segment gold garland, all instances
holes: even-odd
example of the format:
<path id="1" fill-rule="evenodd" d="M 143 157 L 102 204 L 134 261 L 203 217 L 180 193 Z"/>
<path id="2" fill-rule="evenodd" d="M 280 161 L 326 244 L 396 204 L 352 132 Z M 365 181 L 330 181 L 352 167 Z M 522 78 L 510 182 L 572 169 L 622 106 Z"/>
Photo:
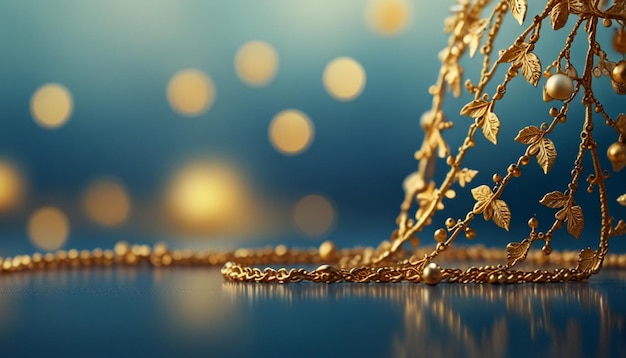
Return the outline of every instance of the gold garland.
<path id="1" fill-rule="evenodd" d="M 600 0 L 548 0 L 545 7 L 507 48 L 494 54 L 494 43 L 504 20 L 510 14 L 522 26 L 526 20 L 527 0 L 471 1 L 459 0 L 454 12 L 445 22 L 445 31 L 450 34 L 448 45 L 440 54 L 442 64 L 436 84 L 430 88 L 432 107 L 422 118 L 424 141 L 415 156 L 418 161 L 418 170 L 408 176 L 404 183 L 405 195 L 391 241 L 384 241 L 376 248 L 337 249 L 332 242 L 324 242 L 319 249 L 295 250 L 281 245 L 264 249 L 216 253 L 169 250 L 163 243 L 150 247 L 118 243 L 113 250 L 77 251 L 73 250 L 0 259 L 0 273 L 63 267 L 78 267 L 149 264 L 156 267 L 182 265 L 223 265 L 222 274 L 228 281 L 279 283 L 307 281 L 318 282 L 398 282 L 501 283 L 583 281 L 599 271 L 602 265 L 626 269 L 626 254 L 608 254 L 609 239 L 626 233 L 626 222 L 620 219 L 615 225 L 609 210 L 608 171 L 602 168 L 594 135 L 594 115 L 617 133 L 617 140 L 609 148 L 607 154 L 615 172 L 626 166 L 626 114 L 611 116 L 593 92 L 593 78 L 608 77 L 617 96 L 626 94 L 626 0 L 615 0 L 609 8 Z M 550 134 L 568 118 L 570 103 L 580 96 L 585 109 L 577 155 L 566 188 L 546 193 L 539 203 L 556 210 L 554 222 L 546 229 L 541 231 L 536 217 L 529 218 L 529 236 L 518 242 L 510 242 L 503 251 L 483 247 L 453 248 L 452 244 L 461 234 L 471 240 L 478 234 L 470 225 L 478 215 L 508 231 L 512 216 L 508 206 L 501 196 L 508 183 L 522 175 L 522 169 L 534 157 L 546 175 L 558 157 Z M 417 234 L 432 224 L 435 213 L 443 209 L 443 200 L 454 198 L 453 184 L 463 188 L 474 179 L 478 171 L 461 166 L 466 155 L 476 144 L 475 137 L 480 131 L 488 141 L 497 144 L 500 122 L 495 106 L 505 97 L 508 85 L 519 75 L 536 88 L 544 76 L 543 97 L 545 101 L 560 101 L 561 106 L 549 109 L 550 122 L 522 128 L 514 140 L 526 146 L 524 153 L 509 165 L 504 176 L 493 174 L 493 186 L 480 185 L 470 190 L 476 204 L 460 219 L 447 218 L 443 226 L 434 230 L 435 247 L 420 249 Z M 601 225 L 598 249 L 586 248 L 578 252 L 552 252 L 551 241 L 555 232 L 564 227 L 569 234 L 577 238 L 581 235 L 584 224 L 583 210 L 574 200 L 584 171 L 582 165 L 585 154 L 591 157 L 593 169 L 586 179 L 588 192 L 598 191 Z M 467 79 L 463 86 L 475 98 L 460 109 L 460 114 L 473 119 L 462 144 L 455 155 L 441 133 L 454 125 L 443 113 L 444 97 L 449 90 L 457 98 L 462 92 L 463 69 L 459 62 L 467 53 L 471 57 L 482 54 L 482 68 L 477 83 Z M 557 58 L 544 68 L 535 48 L 541 38 L 544 21 L 555 31 L 565 27 L 570 17 L 577 18 Z M 611 61 L 597 40 L 598 24 L 601 20 L 605 27 L 615 27 L 612 47 L 623 56 L 617 61 Z M 588 50 L 579 72 L 572 61 L 570 49 L 580 31 L 587 35 Z M 442 268 L 432 261 L 437 258 L 441 262 L 501 262 L 503 264 L 464 268 Z M 445 159 L 448 170 L 444 180 L 437 184 L 433 177 L 437 157 Z M 315 269 L 259 268 L 255 265 L 323 264 Z M 494 80 L 498 69 L 505 67 L 504 78 L 490 97 L 485 87 Z M 541 251 L 532 251 L 531 246 L 538 241 L 544 243 Z M 402 248 L 407 241 L 413 244 L 413 251 Z M 541 269 L 527 269 L 532 264 L 546 266 Z M 626 194 L 616 200 L 626 206 Z M 482 17 L 489 7 L 489 15 Z"/>
<path id="2" fill-rule="evenodd" d="M 467 1 L 459 0 L 454 12 L 445 22 L 445 32 L 450 34 L 448 45 L 440 54 L 442 64 L 436 84 L 429 89 L 433 99 L 431 109 L 421 119 L 425 136 L 421 148 L 415 153 L 419 168 L 404 181 L 405 196 L 390 243 L 384 242 L 366 259 L 361 255 L 345 252 L 339 255 L 337 266 L 324 265 L 315 270 L 259 269 L 228 262 L 221 272 L 230 281 L 285 282 L 308 280 L 316 282 L 384 282 L 408 281 L 435 284 L 441 281 L 452 282 L 504 283 L 582 281 L 599 271 L 608 254 L 609 239 L 626 233 L 626 222 L 619 220 L 614 226 L 608 203 L 609 198 L 605 182 L 610 174 L 600 164 L 597 143 L 593 135 L 595 114 L 616 131 L 618 139 L 609 148 L 607 155 L 616 172 L 626 166 L 626 115 L 610 116 L 594 93 L 592 86 L 595 77 L 609 77 L 616 95 L 626 95 L 626 0 L 615 0 L 609 8 L 600 0 L 548 0 L 545 7 L 507 48 L 494 55 L 494 43 L 509 12 L 521 26 L 525 22 L 528 5 L 526 0 L 501 0 L 496 2 L 487 16 L 483 17 L 491 2 L 487 0 Z M 578 152 L 565 190 L 546 193 L 539 203 L 556 210 L 555 219 L 546 231 L 541 231 L 536 217 L 528 219 L 529 236 L 519 242 L 510 242 L 502 252 L 492 256 L 501 257 L 506 264 L 460 269 L 443 269 L 432 261 L 449 250 L 456 238 L 463 234 L 472 240 L 477 232 L 469 225 L 479 215 L 508 231 L 512 215 L 508 206 L 501 196 L 508 183 L 522 175 L 522 170 L 533 156 L 546 175 L 557 159 L 556 149 L 550 135 L 559 124 L 566 122 L 570 104 L 580 94 L 585 108 Z M 536 126 L 532 125 L 521 129 L 514 140 L 526 146 L 525 153 L 507 167 L 506 175 L 493 174 L 493 187 L 482 185 L 470 189 L 476 205 L 461 219 L 447 218 L 444 226 L 434 230 L 435 248 L 408 256 L 401 246 L 410 241 L 415 248 L 420 243 L 417 234 L 432 223 L 434 214 L 443 208 L 443 199 L 454 197 L 453 184 L 465 187 L 479 172 L 462 166 L 465 156 L 475 145 L 475 137 L 480 130 L 488 141 L 497 144 L 501 121 L 495 107 L 505 96 L 508 85 L 521 74 L 527 82 L 536 87 L 543 77 L 547 77 L 543 92 L 544 101 L 561 100 L 561 107 L 548 110 L 552 121 Z M 601 226 L 598 249 L 585 248 L 577 254 L 574 268 L 559 268 L 552 270 L 513 270 L 515 266 L 527 259 L 533 242 L 543 241 L 542 255 L 553 255 L 551 241 L 555 232 L 564 226 L 569 234 L 577 238 L 581 235 L 584 224 L 583 209 L 574 201 L 583 170 L 582 163 L 585 155 L 590 155 L 594 169 L 587 179 L 589 193 L 597 189 L 600 205 Z M 463 70 L 460 61 L 467 52 L 470 58 L 480 53 L 483 58 L 479 80 L 475 84 L 468 78 L 463 86 L 475 98 L 460 109 L 460 114 L 474 119 L 458 152 L 454 155 L 441 133 L 454 125 L 443 113 L 443 101 L 448 90 L 457 98 L 462 93 Z M 571 16 L 577 18 L 557 58 L 544 68 L 539 57 L 534 51 L 542 36 L 542 25 L 548 21 L 554 32 L 564 27 Z M 605 27 L 615 26 L 613 48 L 623 56 L 619 61 L 610 61 L 597 39 L 598 23 L 601 19 Z M 571 58 L 571 47 L 578 34 L 584 31 L 587 35 L 588 50 L 579 74 Z M 449 169 L 443 181 L 438 184 L 432 179 L 437 157 L 444 158 Z M 485 90 L 501 67 L 507 68 L 503 79 L 491 96 Z M 626 195 L 617 198 L 619 204 L 626 205 Z"/>

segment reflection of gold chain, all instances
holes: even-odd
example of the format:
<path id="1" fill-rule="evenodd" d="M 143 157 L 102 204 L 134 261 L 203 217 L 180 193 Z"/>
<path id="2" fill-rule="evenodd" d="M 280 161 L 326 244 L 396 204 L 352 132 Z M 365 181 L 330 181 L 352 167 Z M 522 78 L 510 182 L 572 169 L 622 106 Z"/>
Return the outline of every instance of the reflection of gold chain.
<path id="1" fill-rule="evenodd" d="M 608 173 L 601 165 L 598 147 L 593 131 L 599 119 L 616 133 L 618 139 L 609 148 L 607 154 L 615 172 L 626 166 L 626 114 L 610 115 L 592 89 L 594 77 L 608 77 L 617 96 L 626 94 L 626 0 L 615 0 L 607 10 L 601 0 L 548 0 L 544 9 L 537 14 L 510 46 L 494 55 L 495 40 L 508 13 L 521 25 L 525 22 L 528 0 L 498 0 L 492 5 L 490 0 L 459 1 L 454 13 L 445 21 L 445 31 L 450 34 L 448 45 L 439 55 L 442 63 L 437 83 L 431 87 L 432 107 L 422 119 L 425 140 L 415 155 L 419 168 L 404 181 L 405 196 L 391 242 L 383 242 L 377 249 L 369 248 L 338 250 L 330 243 L 323 244 L 319 250 L 290 250 L 283 246 L 261 250 L 239 250 L 230 253 L 208 254 L 186 251 L 169 251 L 163 244 L 152 248 L 119 243 L 113 251 L 59 251 L 55 254 L 24 256 L 0 260 L 3 272 L 62 266 L 86 266 L 119 263 L 134 265 L 146 261 L 157 267 L 182 264 L 223 265 L 222 274 L 227 280 L 261 282 L 422 282 L 433 284 L 443 281 L 453 283 L 505 283 L 582 281 L 599 271 L 602 264 L 626 269 L 626 255 L 608 255 L 609 239 L 626 234 L 626 221 L 615 222 L 609 210 Z M 570 179 L 561 188 L 545 194 L 539 203 L 557 211 L 551 225 L 542 231 L 535 216 L 527 220 L 530 232 L 526 238 L 508 244 L 505 250 L 495 252 L 484 248 L 456 249 L 451 245 L 460 235 L 472 240 L 478 234 L 470 225 L 479 216 L 505 230 L 509 229 L 513 213 L 501 196 L 509 183 L 522 176 L 522 170 L 534 156 L 544 173 L 548 173 L 556 161 L 557 153 L 551 134 L 568 119 L 570 104 L 580 96 L 585 111 L 577 116 L 584 118 Z M 550 120 L 539 125 L 530 125 L 520 129 L 515 141 L 525 146 L 523 154 L 509 165 L 504 176 L 494 173 L 492 185 L 480 185 L 470 190 L 476 203 L 462 219 L 449 218 L 432 232 L 437 245 L 430 249 L 418 249 L 419 239 L 417 235 L 432 224 L 436 212 L 443 209 L 443 201 L 456 195 L 452 188 L 457 182 L 462 189 L 475 178 L 478 172 L 462 166 L 466 154 L 476 146 L 476 136 L 481 132 L 487 141 L 497 145 L 502 113 L 500 106 L 509 84 L 520 75 L 532 86 L 537 86 L 544 76 L 543 99 L 560 101 L 562 107 L 548 110 Z M 585 221 L 582 208 L 575 199 L 584 172 L 583 161 L 586 154 L 593 165 L 586 178 L 588 192 L 598 192 L 600 227 L 598 249 L 586 248 L 577 253 L 552 252 L 551 240 L 560 229 L 577 238 L 581 236 Z M 473 99 L 462 107 L 459 114 L 472 118 L 464 142 L 454 154 L 441 133 L 454 125 L 444 114 L 443 105 L 446 92 L 451 91 L 456 98 L 462 94 L 462 82 Z M 570 17 L 577 17 L 556 59 L 544 68 L 536 51 L 542 32 L 543 23 L 548 21 L 555 31 L 564 27 Z M 499 261 L 505 264 L 461 269 L 443 269 L 432 261 L 453 257 L 458 260 Z M 617 61 L 611 61 L 597 39 L 600 19 L 605 27 L 614 27 L 613 48 L 623 56 Z M 470 58 L 479 53 L 483 60 L 478 81 L 463 80 L 463 68 L 459 62 L 467 52 Z M 570 54 L 578 33 L 586 33 L 587 52 L 582 63 L 573 62 Z M 315 270 L 295 269 L 258 269 L 252 265 L 315 264 L 325 263 Z M 543 263 L 574 268 L 525 270 L 514 269 L 520 262 Z M 441 159 L 449 169 L 442 183 L 436 184 L 433 174 L 436 162 Z M 505 78 L 488 94 L 487 87 L 502 70 Z M 538 257 L 530 248 L 536 242 L 544 242 Z M 410 241 L 415 249 L 413 255 L 401 247 Z M 626 206 L 626 194 L 617 200 Z M 487 17 L 482 15 L 490 5 L 492 9 Z"/>

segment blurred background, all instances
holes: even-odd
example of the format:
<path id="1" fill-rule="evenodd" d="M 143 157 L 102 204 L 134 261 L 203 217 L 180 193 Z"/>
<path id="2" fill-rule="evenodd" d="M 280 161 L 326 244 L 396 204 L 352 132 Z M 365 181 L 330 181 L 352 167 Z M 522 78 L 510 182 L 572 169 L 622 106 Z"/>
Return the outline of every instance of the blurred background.
<path id="1" fill-rule="evenodd" d="M 447 40 L 442 30 L 452 2 L 424 2 L 404 0 L 228 1 L 161 0 L 53 1 L 1 1 L 0 7 L 0 256 L 63 248 L 111 247 L 119 240 L 148 244 L 163 240 L 177 247 L 220 249 L 281 243 L 310 247 L 330 238 L 340 246 L 375 245 L 392 233 L 401 200 L 403 179 L 417 167 L 413 155 L 421 143 L 420 116 L 431 107 L 427 88 L 435 82 L 439 66 L 437 55 Z M 462 218 L 474 203 L 468 188 L 489 183 L 493 172 L 505 173 L 508 164 L 524 153 L 524 146 L 512 140 L 521 128 L 550 120 L 548 109 L 559 104 L 543 102 L 541 92 L 521 79 L 512 83 L 497 111 L 503 123 L 497 148 L 481 137 L 465 164 L 481 172 L 465 190 L 456 186 L 457 200 L 445 203 L 447 211 L 435 218 L 435 225 L 422 234 L 424 244 L 433 244 L 432 233 L 449 216 Z M 480 219 L 474 223 L 481 244 L 502 246 L 527 234 L 526 219 L 536 214 L 545 231 L 551 224 L 554 211 L 536 203 L 547 191 L 565 190 L 576 151 L 583 114 L 579 105 L 573 105 L 567 123 L 558 127 L 552 137 L 560 157 L 548 176 L 533 161 L 503 195 L 514 213 L 510 234 Z M 577 199 L 585 214 L 585 229 L 579 243 L 565 232 L 553 241 L 554 248 L 596 245 L 599 215 L 596 192 L 587 194 L 584 178 Z M 444 107 L 456 127 L 445 134 L 452 149 L 461 144 L 471 119 L 456 114 L 470 98 L 466 93 L 458 100 L 447 100 Z M 544 35 L 537 51 L 546 66 L 556 56 L 573 21 L 565 29 Z M 608 78 L 599 78 L 594 89 L 612 117 L 624 110 L 623 99 L 613 93 Z M 614 200 L 626 191 L 623 173 L 611 173 L 611 212 L 622 218 L 626 212 Z M 618 137 L 598 121 L 596 136 L 606 169 L 611 166 L 603 153 Z M 521 30 L 514 21 L 508 21 L 496 46 L 504 49 Z M 572 50 L 574 66 L 581 66 L 586 47 L 584 33 Z M 600 29 L 610 60 L 620 59 L 610 46 L 612 29 Z M 464 62 L 467 75 L 476 81 L 480 63 Z"/>

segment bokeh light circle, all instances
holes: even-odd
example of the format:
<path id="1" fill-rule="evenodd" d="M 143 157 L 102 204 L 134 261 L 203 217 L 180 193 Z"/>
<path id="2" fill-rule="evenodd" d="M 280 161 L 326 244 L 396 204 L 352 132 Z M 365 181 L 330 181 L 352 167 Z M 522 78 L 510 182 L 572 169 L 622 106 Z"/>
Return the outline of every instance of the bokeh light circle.
<path id="1" fill-rule="evenodd" d="M 34 245 L 40 249 L 48 251 L 56 250 L 62 247 L 65 243 L 69 235 L 70 227 L 69 221 L 64 212 L 57 208 L 48 206 L 49 207 L 43 207 L 35 211 L 30 217 L 28 221 L 27 229 L 30 240 Z"/>
<path id="2" fill-rule="evenodd" d="M 165 202 L 168 215 L 178 229 L 184 232 L 194 233 L 198 232 L 209 233 L 229 233 L 239 230 L 246 225 L 244 221 L 250 208 L 250 191 L 242 176 L 234 167 L 221 162 L 201 161 L 187 164 L 175 172 L 167 187 Z"/>
<path id="3" fill-rule="evenodd" d="M 70 91 L 62 85 L 54 83 L 49 83 L 38 88 L 34 93 L 31 98 L 30 104 L 31 114 L 35 122 L 42 127 L 46 129 L 56 129 L 62 127 L 69 119 L 73 110 L 73 100 Z"/>
<path id="4" fill-rule="evenodd" d="M 23 197 L 25 188 L 24 181 L 19 171 L 15 166 L 8 162 L 0 160 L 0 213 L 10 211 L 19 205 Z"/>
<path id="5" fill-rule="evenodd" d="M 92 221 L 101 226 L 110 227 L 119 226 L 127 220 L 131 211 L 131 201 L 125 189 L 118 181 L 111 179 L 98 179 L 90 184 L 83 194 L 83 206 L 87 215 Z"/>
<path id="6" fill-rule="evenodd" d="M 294 109 L 289 109 L 278 113 L 272 120 L 269 127 L 269 139 L 274 148 L 279 152 L 286 155 L 296 155 L 301 153 L 307 149 L 312 143 L 314 136 L 314 127 L 312 122 L 308 116 L 302 112 Z"/>
<path id="7" fill-rule="evenodd" d="M 365 14 L 367 23 L 372 30 L 376 33 L 383 36 L 392 36 L 397 35 L 406 30 L 411 23 L 412 19 L 412 8 L 411 3 L 407 0 L 370 0 L 367 5 Z"/>
<path id="8" fill-rule="evenodd" d="M 210 76 L 201 71 L 194 69 L 185 69 L 178 72 L 172 76 L 167 87 L 167 96 L 169 103 L 173 110 L 182 115 L 192 117 L 198 116 L 208 111 L 215 101 L 216 91 L 214 83 Z"/>
<path id="9" fill-rule="evenodd" d="M 279 63 L 279 57 L 277 51 L 269 43 L 262 41 L 249 41 L 240 47 L 236 54 L 234 63 L 236 72 L 238 76 L 242 81 L 250 86 L 257 87 L 265 86 L 274 79 L 278 69 Z"/>
<path id="10" fill-rule="evenodd" d="M 366 73 L 360 63 L 353 59 L 348 57 L 339 57 L 328 63 L 323 73 L 323 83 L 326 90 L 331 96 L 338 100 L 345 101 L 349 101 L 358 97 L 364 89 L 366 82 Z"/>
<path id="11" fill-rule="evenodd" d="M 294 225 L 298 231 L 307 236 L 314 237 L 322 236 L 330 230 L 335 220 L 335 211 L 332 204 L 324 196 L 313 194 L 304 197 L 300 199 L 293 210 L 292 220 Z"/>

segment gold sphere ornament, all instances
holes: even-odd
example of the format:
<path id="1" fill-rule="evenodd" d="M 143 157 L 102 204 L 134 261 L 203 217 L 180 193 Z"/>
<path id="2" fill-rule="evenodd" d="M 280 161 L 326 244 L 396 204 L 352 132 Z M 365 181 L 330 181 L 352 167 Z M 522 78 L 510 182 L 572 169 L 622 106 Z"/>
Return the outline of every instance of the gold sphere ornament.
<path id="1" fill-rule="evenodd" d="M 424 268 L 423 273 L 423 277 L 424 283 L 431 285 L 435 285 L 439 283 L 441 281 L 442 277 L 442 271 L 440 266 L 435 263 L 431 262 Z"/>
<path id="2" fill-rule="evenodd" d="M 544 100 L 546 95 L 553 99 L 562 100 L 568 99 L 572 94 L 574 90 L 574 84 L 571 78 L 563 74 L 559 73 L 551 76 L 548 79 L 545 85 L 545 91 Z"/>
<path id="3" fill-rule="evenodd" d="M 439 243 L 440 243 L 444 242 L 447 238 L 447 232 L 445 229 L 441 228 L 440 228 L 435 231 L 434 236 L 435 240 Z"/>
<path id="4" fill-rule="evenodd" d="M 621 60 L 623 61 L 618 62 L 614 68 L 613 67 L 612 75 L 612 79 L 616 82 L 620 84 L 626 84 L 626 60 Z"/>
<path id="5" fill-rule="evenodd" d="M 607 152 L 607 156 L 612 165 L 614 170 L 618 171 L 626 166 L 626 143 L 619 142 L 615 142 L 608 148 Z"/>
<path id="6" fill-rule="evenodd" d="M 626 53 L 626 29 L 620 29 L 615 32 L 613 39 L 613 47 L 617 52 L 622 53 Z"/>

